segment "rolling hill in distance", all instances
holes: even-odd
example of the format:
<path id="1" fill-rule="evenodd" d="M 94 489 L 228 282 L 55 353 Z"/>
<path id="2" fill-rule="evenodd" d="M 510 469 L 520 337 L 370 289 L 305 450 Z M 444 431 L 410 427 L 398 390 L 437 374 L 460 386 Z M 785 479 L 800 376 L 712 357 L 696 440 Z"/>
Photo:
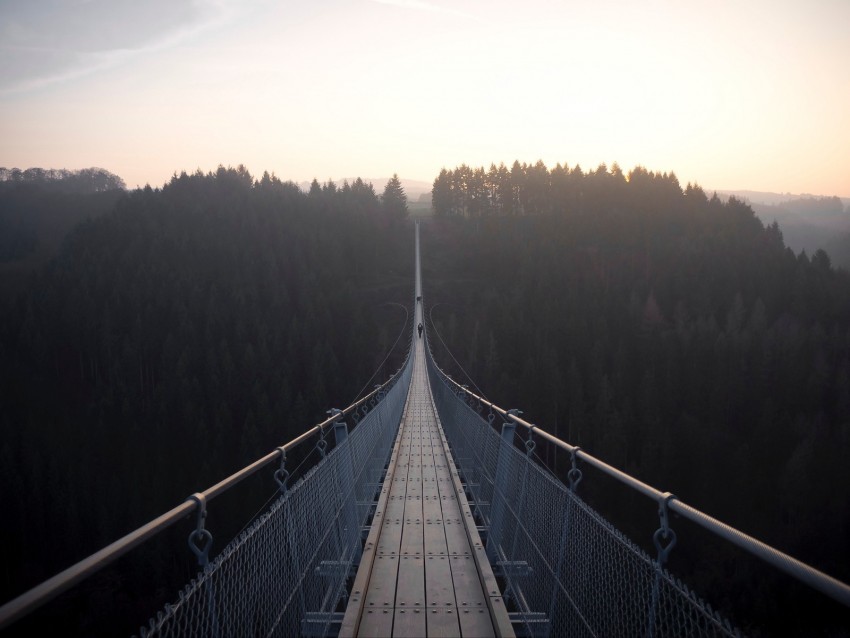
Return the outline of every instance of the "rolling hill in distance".
<path id="1" fill-rule="evenodd" d="M 804 251 L 810 256 L 820 249 L 826 251 L 835 266 L 850 269 L 850 198 L 831 196 L 814 196 L 806 193 L 800 195 L 753 191 L 731 191 L 717 190 L 718 195 L 723 198 L 735 197 L 749 203 L 757 217 L 766 225 L 776 221 L 782 231 L 786 245 L 797 253 Z"/>

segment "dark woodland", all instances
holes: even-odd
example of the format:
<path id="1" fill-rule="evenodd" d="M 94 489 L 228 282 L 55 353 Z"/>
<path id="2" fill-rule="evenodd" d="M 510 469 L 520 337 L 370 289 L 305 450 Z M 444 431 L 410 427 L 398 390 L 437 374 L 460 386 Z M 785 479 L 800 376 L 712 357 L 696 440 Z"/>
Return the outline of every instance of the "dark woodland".
<path id="1" fill-rule="evenodd" d="M 112 194 L 115 208 L 74 228 L 51 263 L 31 276 L 23 292 L 4 299 L 0 337 L 0 384 L 5 389 L 0 422 L 0 491 L 4 523 L 0 528 L 3 553 L 0 599 L 6 600 L 91 553 L 291 439 L 325 417 L 326 409 L 348 405 L 375 371 L 406 321 L 405 311 L 384 302 L 409 302 L 413 263 L 409 256 L 410 233 L 402 227 L 404 208 L 385 206 L 370 184 L 316 184 L 308 195 L 268 174 L 256 181 L 243 168 L 175 177 L 162 188 Z M 140 557 L 85 585 L 85 595 L 61 601 L 37 614 L 49 629 L 70 614 L 81 635 L 131 633 L 167 602 L 197 569 L 180 530 L 168 543 L 139 551 Z M 250 486 L 232 503 L 225 499 L 209 514 L 219 551 L 277 488 L 271 483 Z M 42 191 L 0 191 L 3 210 L 11 199 L 20 209 L 44 207 Z M 385 380 L 401 360 L 389 360 L 376 382 Z M 25 635 L 33 629 L 24 622 L 15 627 Z"/>
<path id="2" fill-rule="evenodd" d="M 635 169 L 626 175 L 618 167 L 591 169 L 515 164 L 511 167 L 443 170 L 434 182 L 436 222 L 425 229 L 423 279 L 436 327 L 469 377 L 499 406 L 525 410 L 524 418 L 647 482 L 845 581 L 850 579 L 850 303 L 850 276 L 831 267 L 829 256 L 822 249 L 810 257 L 786 249 L 778 224 L 762 225 L 749 206 L 733 198 L 725 203 L 690 184 L 682 189 L 675 176 Z M 689 541 L 680 536 L 670 567 L 751 634 L 846 635 L 850 614 L 711 539 L 689 529 Z M 636 496 L 618 495 L 617 486 L 589 477 L 582 486 L 591 503 L 648 549 L 657 521 L 654 505 Z M 457 380 L 467 377 L 438 347 L 438 357 Z M 548 457 L 565 473 L 569 458 Z"/>
<path id="3" fill-rule="evenodd" d="M 390 301 L 412 306 L 412 232 L 403 189 L 395 176 L 381 194 L 360 180 L 340 185 L 315 181 L 307 192 L 267 174 L 256 180 L 242 167 L 175 177 L 160 189 L 80 188 L 20 179 L 0 182 L 0 289 L 0 427 L 1 601 L 14 596 L 282 444 L 357 396 L 406 324 L 406 314 Z M 424 296 L 438 362 L 458 380 L 468 375 L 488 398 L 627 472 L 846 581 L 850 579 L 850 280 L 821 249 L 810 256 L 787 249 L 778 225 L 762 225 L 749 206 L 733 198 L 725 202 L 668 174 L 601 166 L 595 170 L 516 163 L 511 167 L 444 169 L 433 183 L 434 217 L 423 224 Z M 846 635 L 847 611 L 674 519 L 680 534 L 669 568 L 751 635 Z M 16 626 L 16 631 L 73 626 L 80 635 L 130 634 L 192 577 L 197 567 L 185 544 L 189 522 Z M 579 493 L 637 542 L 648 546 L 658 519 L 653 505 L 588 472 Z M 276 489 L 267 476 L 252 483 L 238 499 L 217 501 L 208 520 L 219 551 Z M 541 445 L 541 458 L 562 476 L 570 460 Z M 396 368 L 404 352 L 397 352 L 377 375 L 382 381 Z"/>

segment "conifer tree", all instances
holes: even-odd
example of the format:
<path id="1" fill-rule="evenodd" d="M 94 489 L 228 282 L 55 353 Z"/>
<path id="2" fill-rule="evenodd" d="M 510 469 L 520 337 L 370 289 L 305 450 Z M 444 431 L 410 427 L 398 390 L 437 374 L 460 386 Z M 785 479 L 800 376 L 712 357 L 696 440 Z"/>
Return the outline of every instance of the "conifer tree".
<path id="1" fill-rule="evenodd" d="M 393 174 L 392 178 L 386 184 L 382 197 L 382 202 L 383 208 L 387 216 L 394 219 L 407 217 L 408 213 L 407 197 L 399 179 L 397 174 Z"/>

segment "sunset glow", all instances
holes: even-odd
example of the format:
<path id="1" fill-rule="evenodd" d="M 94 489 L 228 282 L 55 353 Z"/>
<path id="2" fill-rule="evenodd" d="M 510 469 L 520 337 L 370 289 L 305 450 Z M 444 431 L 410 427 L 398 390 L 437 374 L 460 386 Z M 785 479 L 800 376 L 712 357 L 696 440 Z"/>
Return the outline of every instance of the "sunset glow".
<path id="1" fill-rule="evenodd" d="M 575 3 L 417 0 L 319 0 L 307 3 L 219 0 L 134 3 L 94 2 L 5 2 L 0 9 L 0 50 L 4 59 L 0 76 L 0 166 L 75 168 L 101 166 L 122 176 L 129 185 L 161 185 L 175 172 L 244 163 L 254 174 L 267 170 L 296 181 L 362 175 L 403 177 L 431 181 L 443 166 L 541 160 L 591 168 L 603 162 L 676 172 L 682 184 L 693 180 L 707 187 L 850 196 L 850 38 L 850 3 L 840 0 L 676 3 L 671 1 Z"/>

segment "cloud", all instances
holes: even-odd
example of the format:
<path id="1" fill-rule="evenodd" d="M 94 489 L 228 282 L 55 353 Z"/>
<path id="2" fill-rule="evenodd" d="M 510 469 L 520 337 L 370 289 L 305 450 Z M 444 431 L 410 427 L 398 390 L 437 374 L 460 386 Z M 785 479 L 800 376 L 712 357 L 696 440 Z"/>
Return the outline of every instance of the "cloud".
<path id="1" fill-rule="evenodd" d="M 222 25 L 233 19 L 239 9 L 235 0 L 87 0 L 50 0 L 36 3 L 29 0 L 11 0 L 0 7 L 0 55 L 5 60 L 0 72 L 0 96 L 21 93 L 68 81 L 118 66 L 135 57 L 177 46 L 203 32 Z"/>
<path id="2" fill-rule="evenodd" d="M 376 3 L 394 6 L 400 8 L 452 15 L 468 19 L 477 20 L 475 16 L 454 9 L 448 8 L 428 2 L 424 0 L 370 0 Z"/>

